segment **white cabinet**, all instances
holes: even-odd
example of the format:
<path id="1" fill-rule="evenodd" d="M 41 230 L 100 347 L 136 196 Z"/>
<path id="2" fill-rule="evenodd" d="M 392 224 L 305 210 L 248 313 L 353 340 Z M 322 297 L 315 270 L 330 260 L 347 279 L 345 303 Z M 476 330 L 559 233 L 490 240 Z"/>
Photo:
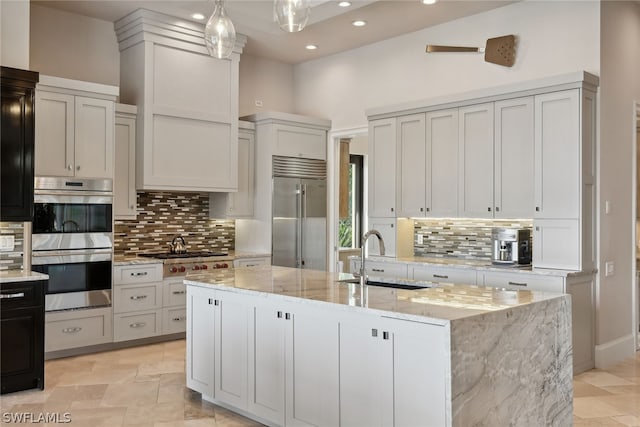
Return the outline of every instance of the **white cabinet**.
<path id="1" fill-rule="evenodd" d="M 311 308 L 300 309 L 290 304 L 272 305 L 261 300 L 260 304 L 254 307 L 249 329 L 250 344 L 249 353 L 249 412 L 278 425 L 296 426 L 339 425 L 338 413 L 339 403 L 338 396 L 338 322 L 331 316 Z"/>
<path id="2" fill-rule="evenodd" d="M 115 342 L 139 339 L 156 336 L 163 334 L 163 297 L 162 264 L 156 262 L 155 264 L 131 265 L 115 265 L 114 270 L 113 305 L 113 337 Z"/>
<path id="3" fill-rule="evenodd" d="M 593 268 L 595 261 L 594 245 L 595 177 L 595 93 L 585 89 L 571 89 L 535 96 L 535 169 L 534 194 L 535 198 L 533 260 L 534 267 L 580 270 Z"/>
<path id="4" fill-rule="evenodd" d="M 247 38 L 238 33 L 234 50 L 229 59 L 217 59 L 210 56 L 205 49 L 201 25 L 142 9 L 138 9 L 114 23 L 120 51 L 121 101 L 139 106 L 136 161 L 136 185 L 139 190 L 197 191 L 236 191 L 238 183 L 238 91 L 239 57 Z"/>
<path id="5" fill-rule="evenodd" d="M 234 258 L 233 264 L 234 268 L 241 267 L 251 267 L 263 265 L 271 265 L 271 257 L 251 257 L 249 258 Z"/>
<path id="6" fill-rule="evenodd" d="M 494 111 L 495 127 L 494 162 L 494 218 L 531 218 L 534 211 L 534 107 L 533 97 L 523 97 L 496 102 Z"/>
<path id="7" fill-rule="evenodd" d="M 483 272 L 483 285 L 486 286 L 503 288 L 511 290 L 527 290 L 547 292 L 565 292 L 565 281 L 563 277 L 555 276 L 528 274 L 503 272 Z"/>
<path id="8" fill-rule="evenodd" d="M 255 171 L 255 141 L 254 124 L 249 122 L 239 121 L 238 146 L 238 191 L 226 193 L 210 193 L 210 208 L 209 213 L 211 218 L 249 218 L 253 217 L 254 211 L 254 189 L 255 185 L 254 181 Z"/>
<path id="9" fill-rule="evenodd" d="M 391 257 L 396 257 L 396 218 L 389 218 L 371 217 L 369 220 L 369 229 L 374 229 L 380 232 L 385 244 L 385 252 L 384 256 Z M 369 238 L 367 243 L 368 247 L 368 255 L 381 255 L 379 242 L 375 235 Z"/>
<path id="10" fill-rule="evenodd" d="M 249 310 L 243 296 L 211 289 L 189 286 L 187 290 L 187 357 L 186 361 L 187 387 L 202 394 L 203 399 L 211 401 L 215 399 L 241 409 L 246 409 L 248 400 L 247 391 L 247 333 Z"/>
<path id="11" fill-rule="evenodd" d="M 409 266 L 408 277 L 417 280 L 424 280 L 434 282 L 442 282 L 459 284 L 476 285 L 477 281 L 477 273 L 475 269 L 469 268 L 442 267 L 436 266 Z"/>
<path id="12" fill-rule="evenodd" d="M 458 109 L 451 109 L 426 113 L 426 165 L 427 169 L 426 186 L 426 216 L 433 217 L 456 217 L 458 213 L 458 157 L 459 153 L 458 134 L 459 127 L 458 120 Z"/>
<path id="13" fill-rule="evenodd" d="M 426 144 L 425 139 L 426 135 L 425 120 L 425 114 L 417 114 L 397 118 L 397 153 L 396 204 L 398 217 L 424 217 L 426 209 L 426 177 L 428 169 L 426 165 Z"/>
<path id="14" fill-rule="evenodd" d="M 136 115 L 137 113 L 137 107 L 121 104 L 115 104 L 115 139 L 114 156 L 115 160 L 114 169 L 113 194 L 113 211 L 115 219 L 136 219 L 136 211 L 135 158 Z"/>
<path id="15" fill-rule="evenodd" d="M 117 87 L 108 86 L 41 75 L 39 83 L 36 88 L 36 98 L 35 107 L 38 112 L 35 122 L 35 174 L 43 176 L 57 176 L 107 178 L 113 178 L 114 158 L 114 101 L 118 91 Z"/>
<path id="16" fill-rule="evenodd" d="M 408 278 L 408 269 L 407 264 L 396 262 L 380 262 L 367 259 L 365 263 L 366 273 L 368 276 L 401 278 Z M 352 272 L 360 273 L 361 267 L 361 262 L 359 258 L 357 259 L 352 259 L 350 267 Z"/>
<path id="17" fill-rule="evenodd" d="M 386 218 L 395 217 L 396 189 L 396 118 L 373 121 L 369 123 L 369 130 L 368 137 L 369 145 L 368 178 L 369 187 L 368 212 L 369 217 Z"/>
<path id="18" fill-rule="evenodd" d="M 445 328 L 441 326 L 370 316 L 353 316 L 340 322 L 340 426 L 446 426 L 445 407 L 447 361 L 445 356 L 446 342 Z"/>
<path id="19" fill-rule="evenodd" d="M 273 154 L 279 156 L 296 157 L 312 159 L 326 160 L 327 156 L 326 140 L 327 136 L 325 130 L 285 124 L 276 124 L 273 129 L 275 134 L 275 144 Z"/>
<path id="20" fill-rule="evenodd" d="M 465 218 L 493 218 L 494 197 L 493 199 L 494 178 L 494 103 L 487 103 L 460 108 L 458 112 L 459 122 L 459 160 L 458 216 Z M 437 162 L 438 158 L 432 159 Z"/>
<path id="21" fill-rule="evenodd" d="M 45 320 L 45 352 L 50 352 L 107 343 L 111 342 L 113 338 L 113 331 L 112 312 L 111 308 L 99 308 L 92 309 L 65 311 L 46 313 Z"/>

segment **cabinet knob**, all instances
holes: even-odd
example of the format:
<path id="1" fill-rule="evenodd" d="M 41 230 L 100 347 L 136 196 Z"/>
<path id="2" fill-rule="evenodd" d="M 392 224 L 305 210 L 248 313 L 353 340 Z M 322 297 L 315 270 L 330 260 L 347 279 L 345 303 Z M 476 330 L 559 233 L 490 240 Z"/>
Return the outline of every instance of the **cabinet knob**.
<path id="1" fill-rule="evenodd" d="M 130 209 L 134 209 L 134 205 L 132 205 L 131 204 Z"/>
<path id="2" fill-rule="evenodd" d="M 76 169 L 78 171 L 80 171 L 80 166 L 77 166 Z"/>
<path id="3" fill-rule="evenodd" d="M 536 212 L 540 212 L 540 207 L 536 206 L 535 209 Z"/>
<path id="4" fill-rule="evenodd" d="M 428 206 L 426 209 L 427 212 L 430 212 L 430 208 Z"/>
<path id="5" fill-rule="evenodd" d="M 488 207 L 488 212 L 491 212 L 492 211 L 491 207 Z"/>
<path id="6" fill-rule="evenodd" d="M 67 167 L 68 170 L 71 171 L 73 169 L 71 164 L 70 163 Z"/>
<path id="7" fill-rule="evenodd" d="M 499 212 L 499 207 L 496 206 L 495 208 L 495 212 Z"/>
<path id="8" fill-rule="evenodd" d="M 389 332 L 387 331 L 383 331 L 383 338 L 384 340 L 388 340 L 389 338 Z"/>
<path id="9" fill-rule="evenodd" d="M 420 210 L 420 212 L 424 212 L 424 208 L 421 207 Z"/>
<path id="10" fill-rule="evenodd" d="M 378 335 L 378 330 L 376 329 L 372 329 L 371 331 L 372 337 L 377 337 Z"/>
<path id="11" fill-rule="evenodd" d="M 390 227 L 393 228 L 394 228 L 394 224 L 391 224 Z"/>
<path id="12" fill-rule="evenodd" d="M 391 212 L 394 212 L 394 208 L 391 208 Z"/>

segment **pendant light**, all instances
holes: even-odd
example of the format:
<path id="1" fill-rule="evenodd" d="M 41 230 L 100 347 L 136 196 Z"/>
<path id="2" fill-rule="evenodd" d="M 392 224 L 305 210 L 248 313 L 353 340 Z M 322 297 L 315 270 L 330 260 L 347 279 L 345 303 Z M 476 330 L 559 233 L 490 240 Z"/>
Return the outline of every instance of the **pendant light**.
<path id="1" fill-rule="evenodd" d="M 206 46 L 211 56 L 221 59 L 230 57 L 235 45 L 236 38 L 236 34 L 234 26 L 232 22 L 227 15 L 224 6 L 224 0 L 215 0 L 215 8 L 205 27 L 204 35 Z"/>
<path id="2" fill-rule="evenodd" d="M 274 0 L 274 12 L 281 29 L 288 32 L 299 32 L 304 28 L 309 18 L 310 10 L 310 0 Z"/>

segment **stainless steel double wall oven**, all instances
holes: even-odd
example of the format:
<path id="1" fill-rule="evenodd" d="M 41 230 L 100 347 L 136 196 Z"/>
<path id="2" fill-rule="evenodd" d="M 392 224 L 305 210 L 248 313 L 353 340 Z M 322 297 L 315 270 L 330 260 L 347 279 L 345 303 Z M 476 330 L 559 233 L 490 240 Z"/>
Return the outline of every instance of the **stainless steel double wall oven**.
<path id="1" fill-rule="evenodd" d="M 49 311 L 80 308 L 107 306 L 111 305 L 113 246 L 113 184 L 111 179 L 84 179 L 57 177 L 36 177 L 34 192 L 34 217 L 32 235 L 32 260 L 33 270 L 48 274 L 49 278 L 46 293 L 45 309 Z"/>

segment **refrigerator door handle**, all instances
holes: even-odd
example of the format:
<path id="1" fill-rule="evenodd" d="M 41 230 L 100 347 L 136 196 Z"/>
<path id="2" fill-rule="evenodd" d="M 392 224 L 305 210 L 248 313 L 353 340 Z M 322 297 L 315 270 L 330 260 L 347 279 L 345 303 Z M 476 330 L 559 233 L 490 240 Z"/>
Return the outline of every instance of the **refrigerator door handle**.
<path id="1" fill-rule="evenodd" d="M 305 265 L 304 252 L 304 248 L 303 244 L 305 239 L 304 232 L 306 226 L 307 218 L 307 184 L 301 184 L 301 197 L 302 203 L 301 201 L 300 232 L 300 262 L 303 269 Z"/>
<path id="2" fill-rule="evenodd" d="M 303 184 L 296 184 L 297 210 L 296 217 L 297 215 L 296 224 L 296 265 L 298 269 L 303 265 L 302 254 L 302 219 L 303 199 L 304 195 L 303 188 Z"/>

